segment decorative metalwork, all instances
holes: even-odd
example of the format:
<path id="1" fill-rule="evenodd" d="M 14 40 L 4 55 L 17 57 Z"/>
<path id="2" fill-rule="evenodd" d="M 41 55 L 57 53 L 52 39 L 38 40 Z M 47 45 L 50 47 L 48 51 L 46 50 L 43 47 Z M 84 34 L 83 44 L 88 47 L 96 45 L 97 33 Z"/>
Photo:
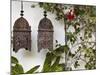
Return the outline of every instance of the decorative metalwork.
<path id="1" fill-rule="evenodd" d="M 41 20 L 38 27 L 38 51 L 39 53 L 41 49 L 46 49 L 53 50 L 53 26 L 51 21 L 49 21 L 51 20 L 47 18 L 47 15 L 45 10 L 44 13 L 44 18 L 42 19 Z"/>
<path id="2" fill-rule="evenodd" d="M 24 12 L 23 9 L 23 3 L 21 0 L 21 15 L 20 13 L 21 17 L 16 20 L 14 25 L 13 28 L 13 51 L 17 52 L 20 48 L 25 48 L 27 50 L 31 51 L 31 26 L 30 28 L 28 21 L 22 16 L 24 15 L 23 12 Z"/>

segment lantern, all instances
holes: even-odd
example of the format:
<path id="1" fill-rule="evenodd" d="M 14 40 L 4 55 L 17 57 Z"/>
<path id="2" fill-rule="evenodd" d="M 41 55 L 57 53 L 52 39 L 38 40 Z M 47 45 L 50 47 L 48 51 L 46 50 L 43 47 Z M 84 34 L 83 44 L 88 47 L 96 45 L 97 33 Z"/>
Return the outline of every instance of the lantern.
<path id="1" fill-rule="evenodd" d="M 25 48 L 25 49 L 30 51 L 31 49 L 31 26 L 30 28 L 28 21 L 22 16 L 24 15 L 23 12 L 24 12 L 23 9 L 23 3 L 21 0 L 21 15 L 20 13 L 21 17 L 16 20 L 13 27 L 13 51 L 17 52 L 20 48 Z"/>
<path id="2" fill-rule="evenodd" d="M 40 50 L 45 49 L 53 50 L 53 26 L 50 20 L 50 19 L 47 18 L 46 11 L 44 11 L 44 18 L 40 20 L 40 22 L 38 28 L 38 43 L 37 41 L 38 45 L 38 52 L 40 52 Z"/>

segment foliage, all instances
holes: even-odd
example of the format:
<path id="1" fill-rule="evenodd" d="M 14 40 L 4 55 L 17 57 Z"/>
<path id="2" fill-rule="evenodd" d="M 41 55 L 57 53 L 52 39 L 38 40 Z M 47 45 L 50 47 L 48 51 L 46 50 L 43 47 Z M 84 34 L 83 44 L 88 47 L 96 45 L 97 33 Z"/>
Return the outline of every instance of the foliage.
<path id="1" fill-rule="evenodd" d="M 64 52 L 64 50 L 65 46 L 61 46 L 56 49 L 47 53 L 46 56 L 44 63 L 42 72 L 57 72 L 65 70 L 64 69 L 64 63 L 60 63 L 60 59 L 63 58 L 61 56 Z"/>
<path id="2" fill-rule="evenodd" d="M 85 68 L 88 69 L 95 69 L 96 67 L 96 48 L 95 50 L 96 43 L 95 39 L 96 25 L 96 8 L 95 6 L 79 5 L 74 5 L 60 4 L 48 3 L 44 3 L 40 2 L 39 5 L 42 8 L 46 11 L 50 12 L 56 15 L 55 19 L 59 21 L 63 21 L 64 23 L 64 27 L 65 25 L 67 29 L 65 29 L 65 36 L 67 36 L 67 39 L 65 39 L 65 42 L 67 42 L 68 51 L 64 53 L 69 56 L 68 57 L 72 59 L 76 59 L 77 60 L 73 63 L 70 64 L 73 64 L 75 68 L 76 68 L 81 65 L 80 63 L 79 65 L 78 60 L 82 60 L 86 63 Z M 66 10 L 73 10 L 75 15 L 75 19 L 74 19 L 71 21 L 68 20 L 68 18 L 66 18 L 66 14 L 69 13 L 64 11 Z M 73 54 L 71 51 L 74 47 L 76 50 L 77 51 Z M 55 55 L 60 55 L 59 50 L 57 48 L 58 52 L 55 53 L 55 51 L 54 51 Z M 71 28 L 69 27 L 73 27 L 74 29 L 74 31 L 67 31 Z M 65 49 L 61 50 L 63 49 L 60 50 L 62 53 L 64 50 Z M 68 61 L 70 61 L 71 60 L 68 60 L 64 62 L 66 63 Z M 80 58 L 83 56 L 84 56 L 84 58 Z M 79 48 L 75 48 L 76 46 Z M 46 58 L 48 58 L 47 55 Z M 52 58 L 51 62 L 53 60 Z M 79 41 L 81 42 L 78 42 Z M 70 67 L 71 69 L 71 66 Z"/>
<path id="3" fill-rule="evenodd" d="M 18 64 L 14 65 L 16 66 L 11 66 L 11 70 L 12 68 L 11 72 L 12 74 L 10 75 L 14 75 L 23 74 L 24 72 L 22 65 Z"/>
<path id="4" fill-rule="evenodd" d="M 14 57 L 12 55 L 11 59 L 11 63 L 16 64 L 18 63 L 18 60 Z"/>
<path id="5" fill-rule="evenodd" d="M 62 9 L 64 9 L 64 8 L 60 8 L 60 6 L 62 6 L 62 4 L 53 4 L 53 3 L 42 3 L 43 2 L 39 3 L 39 4 L 41 8 L 44 8 L 44 10 L 48 11 L 56 14 L 56 18 L 55 19 L 60 20 L 60 19 L 63 19 L 64 16 L 64 13 L 62 12 Z M 66 7 L 65 8 L 66 8 Z"/>
<path id="6" fill-rule="evenodd" d="M 35 72 L 40 66 L 39 64 L 38 66 L 36 66 L 31 69 L 24 74 L 31 74 Z"/>
<path id="7" fill-rule="evenodd" d="M 29 70 L 30 71 L 24 72 L 24 70 L 21 64 L 19 64 L 19 61 L 17 60 L 18 59 L 12 56 L 11 57 L 11 75 L 26 74 L 31 74 L 36 72 L 36 70 L 41 66 L 39 65 L 38 65 Z"/>

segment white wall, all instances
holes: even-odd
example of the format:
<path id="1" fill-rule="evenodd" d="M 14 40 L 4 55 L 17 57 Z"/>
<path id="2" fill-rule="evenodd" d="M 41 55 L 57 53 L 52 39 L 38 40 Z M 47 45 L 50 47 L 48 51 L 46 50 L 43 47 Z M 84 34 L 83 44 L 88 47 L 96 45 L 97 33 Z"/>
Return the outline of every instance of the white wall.
<path id="1" fill-rule="evenodd" d="M 41 70 L 45 57 L 45 55 L 47 51 L 45 50 L 41 50 L 41 51 L 39 54 L 37 51 L 37 33 L 39 21 L 44 17 L 43 14 L 43 10 L 44 9 L 40 8 L 37 4 L 35 8 L 31 8 L 31 5 L 35 2 L 24 2 L 24 16 L 27 20 L 29 23 L 31 27 L 32 33 L 31 32 L 32 38 L 32 50 L 31 52 L 24 50 L 23 49 L 19 50 L 20 51 L 16 53 L 12 51 L 12 55 L 18 58 L 18 59 L 20 63 L 24 67 L 25 71 L 29 70 L 31 68 L 36 65 L 41 65 L 40 70 Z M 50 13 L 46 13 L 49 15 L 47 17 L 50 19 L 53 25 L 54 29 L 54 47 L 55 45 L 55 40 L 58 40 L 59 43 L 63 45 L 64 43 L 64 27 L 63 23 L 56 20 L 55 19 L 55 15 Z M 12 18 L 11 16 L 12 25 L 11 25 L 13 28 L 14 23 L 16 20 L 17 19 L 20 17 L 20 8 L 21 10 L 20 6 L 20 2 L 18 1 L 13 1 L 12 4 L 12 16 L 11 14 Z M 13 30 L 12 27 L 11 29 Z"/>

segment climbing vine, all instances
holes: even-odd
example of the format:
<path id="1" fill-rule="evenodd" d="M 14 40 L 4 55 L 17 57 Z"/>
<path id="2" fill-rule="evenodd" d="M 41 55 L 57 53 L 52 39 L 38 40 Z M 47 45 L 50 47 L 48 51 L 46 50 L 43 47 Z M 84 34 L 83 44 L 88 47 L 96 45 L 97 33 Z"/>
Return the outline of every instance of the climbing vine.
<path id="1" fill-rule="evenodd" d="M 96 67 L 96 37 L 95 39 L 96 35 L 96 8 L 95 6 L 79 5 L 72 5 L 62 4 L 46 3 L 39 3 L 39 6 L 44 9 L 44 10 L 53 14 L 55 14 L 55 20 L 59 21 L 63 21 L 64 28 L 65 32 L 65 46 L 63 47 L 67 46 L 67 52 L 66 49 L 64 50 L 61 49 L 61 53 L 63 50 L 65 54 L 65 64 L 64 66 L 66 71 L 69 70 L 73 70 L 72 66 L 73 64 L 75 69 L 76 68 L 82 65 L 79 62 L 80 60 L 85 62 L 85 66 L 84 64 L 85 69 L 95 69 Z M 73 49 L 77 49 L 74 52 L 73 54 Z M 68 62 L 69 60 L 70 62 L 70 63 Z M 60 52 L 59 54 L 61 54 Z"/>

